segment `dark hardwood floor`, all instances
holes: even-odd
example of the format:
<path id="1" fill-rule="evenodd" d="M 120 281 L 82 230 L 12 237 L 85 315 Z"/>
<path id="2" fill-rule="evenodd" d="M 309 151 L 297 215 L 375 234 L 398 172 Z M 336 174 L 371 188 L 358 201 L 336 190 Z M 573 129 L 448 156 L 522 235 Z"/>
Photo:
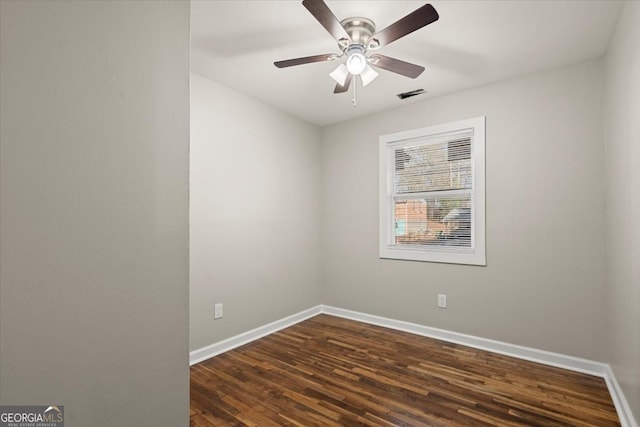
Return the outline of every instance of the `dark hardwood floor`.
<path id="1" fill-rule="evenodd" d="M 191 367 L 191 426 L 443 426 L 619 426 L 619 420 L 603 379 L 508 357 L 445 342 L 326 315 L 321 315 Z"/>

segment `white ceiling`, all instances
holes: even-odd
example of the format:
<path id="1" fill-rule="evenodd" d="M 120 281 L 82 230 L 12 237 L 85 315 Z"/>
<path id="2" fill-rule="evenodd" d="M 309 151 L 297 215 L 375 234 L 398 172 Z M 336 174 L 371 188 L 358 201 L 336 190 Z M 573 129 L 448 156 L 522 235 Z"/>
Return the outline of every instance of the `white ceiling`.
<path id="1" fill-rule="evenodd" d="M 335 83 L 328 75 L 339 62 L 314 63 L 282 69 L 273 66 L 274 61 L 327 53 L 339 53 L 337 43 L 299 2 L 292 0 L 216 1 L 191 1 L 192 70 L 233 89 L 315 124 L 323 126 L 438 96 L 600 56 L 605 52 L 622 4 L 614 1 L 430 1 L 440 15 L 439 20 L 380 49 L 379 53 L 424 66 L 426 71 L 415 80 L 382 70 L 379 77 L 365 89 L 358 83 L 357 93 L 358 107 L 351 106 L 352 93 L 333 94 Z M 370 1 L 326 0 L 327 4 L 339 20 L 352 16 L 363 16 L 372 19 L 380 30 L 423 5 L 426 1 Z M 421 88 L 428 93 L 402 101 L 395 94 Z"/>

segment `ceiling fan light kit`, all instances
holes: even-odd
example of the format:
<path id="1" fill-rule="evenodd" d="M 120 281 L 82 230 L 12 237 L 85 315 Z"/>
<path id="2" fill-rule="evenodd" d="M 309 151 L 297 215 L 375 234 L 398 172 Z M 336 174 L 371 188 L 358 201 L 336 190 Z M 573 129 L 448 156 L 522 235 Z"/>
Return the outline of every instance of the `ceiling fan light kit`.
<path id="1" fill-rule="evenodd" d="M 364 70 L 367 64 L 367 60 L 364 54 L 365 50 L 361 45 L 351 45 L 346 49 L 347 59 L 346 65 L 348 70 L 351 74 L 358 75 Z"/>
<path id="2" fill-rule="evenodd" d="M 354 75 L 359 75 L 364 87 L 370 84 L 379 74 L 372 67 L 376 67 L 414 79 L 424 71 L 424 67 L 382 55 L 378 54 L 367 56 L 368 51 L 376 50 L 429 24 L 439 19 L 439 15 L 429 3 L 425 5 L 378 32 L 373 21 L 367 18 L 359 17 L 352 17 L 339 21 L 323 0 L 303 0 L 302 4 L 333 37 L 337 42 L 342 54 L 325 54 L 274 62 L 275 67 L 282 68 L 309 63 L 331 61 L 346 55 L 346 61 L 329 74 L 337 83 L 333 93 L 342 93 L 347 91 Z"/>

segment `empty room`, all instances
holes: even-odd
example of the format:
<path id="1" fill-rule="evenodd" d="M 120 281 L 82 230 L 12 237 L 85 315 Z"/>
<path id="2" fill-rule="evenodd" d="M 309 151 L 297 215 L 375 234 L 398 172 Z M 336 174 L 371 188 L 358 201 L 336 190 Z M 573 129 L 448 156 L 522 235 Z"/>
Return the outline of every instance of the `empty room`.
<path id="1" fill-rule="evenodd" d="M 142 1 L 0 1 L 0 426 L 163 426 L 637 426 L 640 419 L 640 267 L 640 107 L 640 1 L 384 1 L 380 0 Z"/>

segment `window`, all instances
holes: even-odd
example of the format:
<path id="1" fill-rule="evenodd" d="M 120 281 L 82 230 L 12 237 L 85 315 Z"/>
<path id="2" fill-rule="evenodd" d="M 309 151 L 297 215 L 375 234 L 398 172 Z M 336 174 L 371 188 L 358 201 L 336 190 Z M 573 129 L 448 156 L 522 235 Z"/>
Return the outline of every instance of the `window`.
<path id="1" fill-rule="evenodd" d="M 463 121 L 381 136 L 380 141 L 380 258 L 481 265 L 486 265 L 485 248 L 485 116 Z"/>

